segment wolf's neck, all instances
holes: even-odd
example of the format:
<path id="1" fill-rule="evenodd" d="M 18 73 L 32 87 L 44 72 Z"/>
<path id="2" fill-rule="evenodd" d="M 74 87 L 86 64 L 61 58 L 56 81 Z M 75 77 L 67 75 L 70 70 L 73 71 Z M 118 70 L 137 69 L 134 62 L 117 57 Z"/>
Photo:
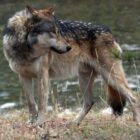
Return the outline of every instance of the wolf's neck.
<path id="1" fill-rule="evenodd" d="M 77 40 L 95 40 L 97 36 L 103 33 L 110 33 L 111 31 L 108 27 L 103 25 L 95 24 L 88 22 L 77 21 L 63 20 L 56 20 L 56 24 L 60 32 L 61 36 L 67 39 L 71 38 Z"/>

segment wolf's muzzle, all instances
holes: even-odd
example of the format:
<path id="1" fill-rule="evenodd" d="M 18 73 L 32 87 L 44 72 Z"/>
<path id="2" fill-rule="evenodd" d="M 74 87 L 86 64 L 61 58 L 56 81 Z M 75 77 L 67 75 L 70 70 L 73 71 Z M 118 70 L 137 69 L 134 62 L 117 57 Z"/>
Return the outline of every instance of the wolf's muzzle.
<path id="1" fill-rule="evenodd" d="M 71 50 L 71 47 L 69 46 L 65 46 L 61 48 L 58 46 L 53 46 L 49 47 L 52 48 L 50 49 L 60 54 L 65 53 Z"/>

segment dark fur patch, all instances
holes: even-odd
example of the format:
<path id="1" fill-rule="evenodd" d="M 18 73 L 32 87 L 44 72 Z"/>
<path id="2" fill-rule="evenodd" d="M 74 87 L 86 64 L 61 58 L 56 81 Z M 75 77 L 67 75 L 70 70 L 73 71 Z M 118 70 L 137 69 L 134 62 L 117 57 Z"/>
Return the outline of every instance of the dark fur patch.
<path id="1" fill-rule="evenodd" d="M 12 27 L 5 27 L 4 32 L 3 34 L 5 34 L 3 35 L 9 37 L 9 40 L 12 40 L 9 42 L 12 42 L 12 44 L 9 49 L 10 51 L 9 50 L 9 55 L 14 59 L 21 61 L 21 62 L 24 61 L 28 60 L 30 58 L 29 56 L 30 52 L 31 54 L 33 50 L 31 46 L 27 41 L 27 39 L 28 33 L 23 36 L 24 37 L 24 41 L 20 42 L 19 38 L 18 37 L 19 33 L 20 35 L 20 30 L 19 32 L 14 29 L 16 28 Z M 13 43 L 12 41 L 13 38 Z"/>
<path id="2" fill-rule="evenodd" d="M 63 38 L 67 39 L 71 38 L 77 40 L 77 41 L 82 40 L 95 40 L 97 36 L 103 33 L 111 33 L 111 31 L 107 26 L 96 24 L 86 22 L 78 21 L 59 20 L 56 19 L 55 24 L 50 23 L 45 21 L 41 22 L 33 27 L 32 33 L 36 33 L 51 32 L 55 32 L 55 26 L 57 27 L 58 31 L 61 35 Z"/>
<path id="3" fill-rule="evenodd" d="M 108 90 L 108 98 L 109 96 L 108 101 L 109 105 L 112 107 L 113 111 L 114 114 L 117 115 L 122 115 L 123 113 L 123 109 L 126 104 L 126 98 L 120 93 L 119 92 L 119 91 L 108 85 L 107 92 Z"/>
<path id="4" fill-rule="evenodd" d="M 116 103 L 110 102 L 110 106 L 112 107 L 113 111 L 114 114 L 117 115 L 122 115 L 123 113 L 124 106 L 126 105 L 126 100 L 122 100 L 121 103 Z"/>
<path id="5" fill-rule="evenodd" d="M 59 20 L 57 20 L 57 25 L 60 30 L 61 35 L 64 37 L 70 38 L 74 38 L 75 40 L 79 40 L 83 39 L 88 40 L 95 40 L 96 38 L 96 36 L 100 35 L 102 33 L 111 33 L 111 31 L 108 27 L 103 25 L 95 24 L 89 22 L 75 21 Z"/>
<path id="6" fill-rule="evenodd" d="M 53 46 L 49 47 L 52 48 L 50 49 L 60 54 L 66 53 L 67 52 L 71 50 L 71 48 L 72 47 L 68 46 L 61 48 L 57 46 Z"/>
<path id="7" fill-rule="evenodd" d="M 33 50 L 27 42 L 21 43 L 16 42 L 12 47 L 13 48 L 13 52 L 14 56 L 16 59 L 27 60 L 30 58 L 30 56 L 29 58 L 30 54 Z"/>
<path id="8" fill-rule="evenodd" d="M 15 35 L 16 32 L 14 28 L 12 27 L 7 27 L 7 25 L 4 29 L 3 33 L 3 37 L 5 35 L 11 36 Z"/>

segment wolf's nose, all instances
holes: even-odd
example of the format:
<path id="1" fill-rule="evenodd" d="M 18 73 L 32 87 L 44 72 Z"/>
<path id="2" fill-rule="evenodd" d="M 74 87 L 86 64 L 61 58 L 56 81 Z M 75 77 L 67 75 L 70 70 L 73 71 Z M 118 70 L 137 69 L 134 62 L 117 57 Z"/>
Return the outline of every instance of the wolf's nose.
<path id="1" fill-rule="evenodd" d="M 70 51 L 71 50 L 71 46 L 66 46 L 67 51 Z"/>

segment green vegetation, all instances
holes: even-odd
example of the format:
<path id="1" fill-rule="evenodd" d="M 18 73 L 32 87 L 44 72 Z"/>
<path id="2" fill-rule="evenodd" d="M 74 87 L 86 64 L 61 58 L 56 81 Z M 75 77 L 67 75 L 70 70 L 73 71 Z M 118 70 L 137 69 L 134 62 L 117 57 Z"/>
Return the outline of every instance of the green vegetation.
<path id="1" fill-rule="evenodd" d="M 122 57 L 122 55 L 119 49 L 118 51 L 118 48 L 110 48 L 110 52 L 112 56 L 113 57 L 119 59 L 123 58 Z"/>
<path id="2" fill-rule="evenodd" d="M 135 52 L 126 50 L 123 52 L 123 60 L 130 61 L 134 60 L 138 60 L 139 62 L 140 58 L 140 51 L 133 51 Z"/>

